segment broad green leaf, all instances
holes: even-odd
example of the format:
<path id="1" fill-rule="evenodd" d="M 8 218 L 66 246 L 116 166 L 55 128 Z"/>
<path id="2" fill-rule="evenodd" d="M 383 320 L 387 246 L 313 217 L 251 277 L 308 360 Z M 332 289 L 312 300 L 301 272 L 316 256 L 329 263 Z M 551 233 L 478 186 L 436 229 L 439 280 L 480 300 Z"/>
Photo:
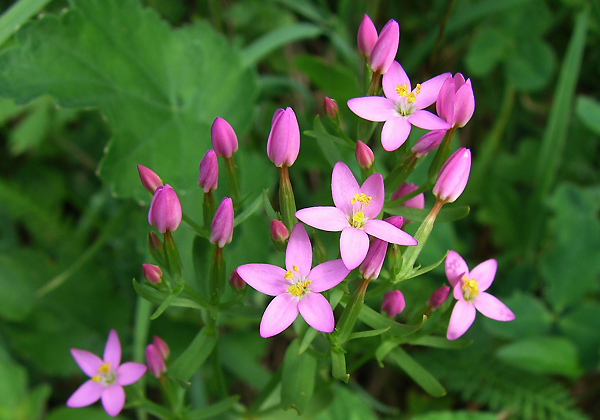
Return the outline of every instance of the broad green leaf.
<path id="1" fill-rule="evenodd" d="M 186 413 L 185 418 L 191 420 L 202 420 L 209 419 L 226 412 L 235 405 L 238 401 L 240 397 L 238 396 L 231 396 L 220 401 L 207 407 L 204 407 L 200 409 L 190 411 Z"/>
<path id="2" fill-rule="evenodd" d="M 308 56 L 298 56 L 295 61 L 296 67 L 307 75 L 314 84 L 326 95 L 337 101 L 341 109 L 343 104 L 348 100 L 355 97 L 361 96 L 358 88 L 355 74 L 346 67 L 338 64 L 332 64 L 326 63 L 321 57 Z"/>
<path id="3" fill-rule="evenodd" d="M 421 388 L 434 397 L 440 397 L 446 395 L 446 391 L 442 385 L 426 370 L 400 347 L 397 347 L 388 354 L 389 358 L 392 360 L 416 382 Z"/>
<path id="4" fill-rule="evenodd" d="M 576 102 L 576 114 L 580 121 L 596 134 L 600 135 L 600 103 L 593 97 L 582 95 L 578 95 Z"/>
<path id="5" fill-rule="evenodd" d="M 394 204 L 392 202 L 384 205 L 384 210 L 390 214 L 404 217 L 405 219 L 417 222 L 423 222 L 431 209 L 419 209 L 405 206 L 401 204 Z M 470 206 L 451 206 L 449 207 L 443 207 L 438 214 L 436 218 L 436 223 L 440 223 L 453 221 L 461 219 L 469 215 L 470 211 Z"/>
<path id="6" fill-rule="evenodd" d="M 320 332 L 312 328 L 309 328 L 304 335 L 300 344 L 298 352 L 301 354 L 307 350 L 310 346 L 313 340 L 318 336 L 319 333 Z"/>
<path id="7" fill-rule="evenodd" d="M 534 91 L 544 87 L 548 82 L 554 71 L 556 64 L 556 59 L 552 48 L 545 42 L 540 39 L 525 39 L 516 41 L 514 48 L 508 55 L 505 61 L 505 69 L 507 81 L 521 91 Z"/>
<path id="8" fill-rule="evenodd" d="M 508 46 L 509 39 L 507 35 L 499 29 L 491 27 L 484 27 L 475 37 L 470 44 L 469 49 L 465 58 L 465 63 L 469 72 L 475 76 L 484 76 L 490 73 L 504 57 Z"/>
<path id="9" fill-rule="evenodd" d="M 578 346 L 583 368 L 590 369 L 598 365 L 600 342 L 600 305 L 597 303 L 582 303 L 572 311 L 566 314 L 559 320 L 558 325 L 562 333 L 571 339 Z"/>
<path id="10" fill-rule="evenodd" d="M 0 45 L 4 43 L 13 33 L 16 30 L 30 18 L 39 12 L 46 4 L 50 3 L 50 0 L 18 0 L 7 10 L 0 17 Z"/>
<path id="11" fill-rule="evenodd" d="M 17 254 L 13 252 L 9 254 L 0 254 L 0 288 L 2 291 L 0 294 L 0 317 L 12 321 L 16 321 L 23 320 L 32 310 L 36 300 L 34 286 L 30 280 L 36 276 L 35 266 L 38 265 L 35 258 L 40 258 L 40 255 L 26 252 Z"/>
<path id="12" fill-rule="evenodd" d="M 284 410 L 294 408 L 300 415 L 304 412 L 312 396 L 314 389 L 317 361 L 309 352 L 299 353 L 299 342 L 296 338 L 288 347 L 284 356 L 281 383 L 281 405 Z"/>
<path id="13" fill-rule="evenodd" d="M 487 329 L 495 334 L 504 338 L 514 339 L 527 338 L 539 335 L 546 335 L 549 331 L 553 322 L 553 316 L 540 299 L 532 295 L 518 292 L 516 294 L 503 301 L 514 313 L 519 322 L 498 322 L 485 317 L 484 322 Z"/>
<path id="14" fill-rule="evenodd" d="M 213 330 L 211 331 L 205 326 L 197 335 L 187 348 L 173 363 L 169 368 L 168 374 L 186 383 L 202 365 L 206 360 L 217 344 L 218 338 L 217 332 Z"/>
<path id="15" fill-rule="evenodd" d="M 272 375 L 261 363 L 261 358 L 267 350 L 268 346 L 268 341 L 259 336 L 255 330 L 245 332 L 238 331 L 235 335 L 229 334 L 220 337 L 218 346 L 219 356 L 224 369 L 234 374 L 236 378 L 240 379 L 255 389 L 260 390 L 264 388 Z"/>

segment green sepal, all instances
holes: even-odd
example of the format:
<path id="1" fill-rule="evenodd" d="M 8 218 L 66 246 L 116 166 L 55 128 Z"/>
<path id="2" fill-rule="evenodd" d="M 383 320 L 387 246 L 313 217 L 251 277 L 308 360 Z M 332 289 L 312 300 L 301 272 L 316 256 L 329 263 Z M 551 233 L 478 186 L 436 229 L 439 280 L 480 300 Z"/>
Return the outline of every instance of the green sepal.
<path id="1" fill-rule="evenodd" d="M 279 168 L 280 174 L 279 200 L 282 218 L 282 221 L 290 233 L 297 222 L 295 215 L 296 211 L 296 205 L 292 186 L 289 178 L 288 169 L 286 166 Z"/>
<path id="2" fill-rule="evenodd" d="M 203 217 L 204 229 L 210 233 L 211 228 L 212 220 L 217 207 L 213 192 L 209 191 L 210 192 L 204 193 L 203 202 Z"/>
<path id="3" fill-rule="evenodd" d="M 345 351 L 338 345 L 332 345 L 330 355 L 331 353 L 332 365 L 332 376 L 336 379 L 340 380 L 347 383 L 349 379 L 349 375 L 346 371 Z"/>
<path id="4" fill-rule="evenodd" d="M 179 283 L 183 281 L 182 271 L 183 269 L 179 253 L 175 242 L 170 231 L 167 230 L 164 235 L 164 248 L 165 256 L 167 264 L 167 269 L 171 275 L 175 284 Z"/>
<path id="5" fill-rule="evenodd" d="M 227 184 L 228 190 L 234 204 L 234 205 L 238 206 L 240 203 L 241 194 L 241 190 L 237 173 L 237 170 L 234 159 L 232 154 L 232 156 L 228 158 L 224 158 L 226 170 L 226 174 Z"/>
<path id="6" fill-rule="evenodd" d="M 215 245 L 215 250 L 213 257 L 209 279 L 209 290 L 210 302 L 214 305 L 218 305 L 220 297 L 223 293 L 225 289 L 226 276 L 225 275 L 225 262 L 222 249 Z"/>
<path id="7" fill-rule="evenodd" d="M 293 408 L 297 411 L 299 415 L 304 412 L 312 396 L 314 390 L 315 376 L 317 365 L 317 361 L 309 352 L 299 353 L 299 342 L 296 338 L 288 347 L 285 354 L 283 362 L 281 385 L 281 407 L 285 410 Z"/>

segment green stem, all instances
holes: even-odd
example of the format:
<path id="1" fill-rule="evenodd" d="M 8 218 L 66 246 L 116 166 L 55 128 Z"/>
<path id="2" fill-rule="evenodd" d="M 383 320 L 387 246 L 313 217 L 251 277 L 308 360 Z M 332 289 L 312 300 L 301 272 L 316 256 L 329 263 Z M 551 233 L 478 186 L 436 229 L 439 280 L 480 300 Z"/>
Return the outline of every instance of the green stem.
<path id="1" fill-rule="evenodd" d="M 212 221 L 216 210 L 216 204 L 213 192 L 209 191 L 210 192 L 204 193 L 203 206 L 203 215 L 204 229 L 210 233 Z"/>
<path id="2" fill-rule="evenodd" d="M 227 180 L 227 184 L 228 190 L 235 205 L 239 205 L 241 196 L 241 191 L 238 177 L 237 170 L 233 156 L 224 159 L 225 161 Z"/>
<path id="3" fill-rule="evenodd" d="M 445 31 L 446 26 L 450 16 L 455 0 L 450 0 L 447 7 L 446 11 L 439 29 L 437 37 L 429 59 L 429 68 L 431 69 L 434 65 L 436 61 L 438 52 L 442 42 Z"/>
<path id="4" fill-rule="evenodd" d="M 223 371 L 221 365 L 218 350 L 218 343 L 214 349 L 210 356 L 211 360 L 211 366 L 213 371 L 215 383 L 219 397 L 219 399 L 224 399 L 228 397 L 228 394 Z"/>
<path id="5" fill-rule="evenodd" d="M 366 290 L 370 281 L 371 280 L 363 278 L 360 284 L 352 296 L 348 304 L 345 308 L 339 320 L 337 329 L 338 333 L 335 341 L 339 344 L 342 344 L 347 341 L 351 334 L 363 304 Z"/>
<path id="6" fill-rule="evenodd" d="M 136 304 L 134 327 L 134 355 L 133 360 L 139 363 L 143 363 L 145 358 L 145 349 L 148 335 L 150 320 L 150 316 L 152 312 L 152 303 L 138 296 Z M 146 412 L 140 408 L 136 408 L 136 413 L 138 420 L 147 420 L 148 417 Z M 137 383 L 140 388 L 140 391 L 143 398 L 145 397 L 145 377 L 142 377 Z"/>
<path id="7" fill-rule="evenodd" d="M 209 239 L 210 235 L 204 228 L 195 222 L 184 213 L 182 215 L 182 220 L 187 224 L 194 230 L 196 234 L 200 236 Z"/>
<path id="8" fill-rule="evenodd" d="M 193 289 L 186 283 L 183 290 L 189 297 L 201 306 L 205 308 L 205 309 L 209 309 L 211 305 L 210 304 L 202 295 Z"/>
<path id="9" fill-rule="evenodd" d="M 279 198 L 282 221 L 290 233 L 297 222 L 295 215 L 296 209 L 295 199 L 291 183 L 289 177 L 288 168 L 285 166 L 279 168 L 280 176 Z"/>
<path id="10" fill-rule="evenodd" d="M 437 151 L 433 161 L 430 166 L 428 170 L 428 182 L 433 185 L 434 185 L 437 179 L 440 170 L 443 165 L 449 156 L 452 146 L 452 139 L 454 134 L 456 130 L 456 127 L 451 127 L 446 133 Z"/>

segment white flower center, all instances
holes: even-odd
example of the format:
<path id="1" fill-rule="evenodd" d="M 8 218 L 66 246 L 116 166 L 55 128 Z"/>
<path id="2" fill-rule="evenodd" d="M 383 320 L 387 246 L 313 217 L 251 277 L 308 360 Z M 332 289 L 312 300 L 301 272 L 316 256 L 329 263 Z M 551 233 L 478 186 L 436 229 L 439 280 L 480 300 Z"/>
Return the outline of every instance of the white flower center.
<path id="1" fill-rule="evenodd" d="M 111 385 L 115 380 L 115 373 L 110 367 L 110 362 L 105 362 L 99 367 L 97 371 L 98 375 L 92 376 L 91 380 L 97 383 L 101 383 L 106 386 Z"/>
<path id="2" fill-rule="evenodd" d="M 397 84 L 396 91 L 400 99 L 396 104 L 397 112 L 402 116 L 407 116 L 411 114 L 415 111 L 414 103 L 416 102 L 416 97 L 419 93 L 420 95 L 421 85 L 417 84 L 414 90 L 408 93 L 407 83 L 403 84 L 404 85 Z"/>

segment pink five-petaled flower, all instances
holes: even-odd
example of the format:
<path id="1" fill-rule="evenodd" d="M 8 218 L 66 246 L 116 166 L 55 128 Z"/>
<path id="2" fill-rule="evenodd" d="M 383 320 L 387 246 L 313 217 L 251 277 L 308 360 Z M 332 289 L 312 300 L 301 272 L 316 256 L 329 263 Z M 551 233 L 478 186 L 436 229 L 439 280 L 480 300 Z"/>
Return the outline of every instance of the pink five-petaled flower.
<path id="1" fill-rule="evenodd" d="M 417 241 L 407 233 L 387 222 L 375 219 L 382 210 L 384 199 L 384 184 L 381 174 L 376 173 L 367 178 L 360 188 L 350 169 L 342 162 L 337 162 L 332 173 L 332 195 L 335 207 L 313 207 L 300 210 L 296 212 L 296 217 L 307 225 L 326 231 L 341 231 L 340 242 L 341 257 L 347 268 L 351 270 L 359 266 L 366 257 L 369 246 L 369 239 L 368 234 L 390 243 L 413 246 L 417 245 Z"/>
<path id="2" fill-rule="evenodd" d="M 511 310 L 499 300 L 485 291 L 489 288 L 494 279 L 498 262 L 494 259 L 487 260 L 476 266 L 473 270 L 469 271 L 466 263 L 460 255 L 451 249 L 446 257 L 445 266 L 446 275 L 453 289 L 453 294 L 457 301 L 451 316 L 447 333 L 447 339 L 452 340 L 457 339 L 465 333 L 472 324 L 475 318 L 477 310 L 487 317 L 499 321 L 511 321 L 516 317 Z"/>
<path id="3" fill-rule="evenodd" d="M 112 417 L 118 415 L 124 406 L 125 398 L 124 386 L 132 384 L 141 378 L 146 371 L 146 366 L 140 363 L 128 362 L 120 365 L 121 353 L 121 346 L 115 329 L 110 331 L 103 355 L 103 359 L 85 350 L 71 349 L 71 353 L 82 371 L 91 378 L 79 387 L 67 401 L 66 405 L 73 408 L 91 405 L 101 398 L 104 409 Z"/>
<path id="4" fill-rule="evenodd" d="M 418 85 L 412 90 L 410 81 L 404 70 L 398 62 L 394 61 L 383 77 L 382 83 L 384 92 L 386 97 L 374 96 L 363 97 L 350 99 L 347 104 L 350 109 L 358 116 L 367 120 L 379 122 L 385 121 L 381 135 L 382 147 L 387 151 L 397 150 L 406 140 L 411 130 L 411 124 L 424 129 L 431 130 L 449 129 L 452 125 L 439 117 L 423 109 L 434 103 L 444 82 L 451 74 L 446 72 Z"/>
<path id="5" fill-rule="evenodd" d="M 260 335 L 265 338 L 278 334 L 287 328 L 296 318 L 299 312 L 310 326 L 319 331 L 330 333 L 334 330 L 334 316 L 329 302 L 319 292 L 330 289 L 340 283 L 349 273 L 341 259 L 325 262 L 311 269 L 312 263 L 312 250 L 310 241 L 303 224 L 297 223 L 292 230 L 286 250 L 285 269 L 276 266 L 265 264 L 248 264 L 237 267 L 237 271 L 240 277 L 249 285 L 260 292 L 272 296 L 276 296 L 267 307 L 263 315 L 260 326 Z"/>

